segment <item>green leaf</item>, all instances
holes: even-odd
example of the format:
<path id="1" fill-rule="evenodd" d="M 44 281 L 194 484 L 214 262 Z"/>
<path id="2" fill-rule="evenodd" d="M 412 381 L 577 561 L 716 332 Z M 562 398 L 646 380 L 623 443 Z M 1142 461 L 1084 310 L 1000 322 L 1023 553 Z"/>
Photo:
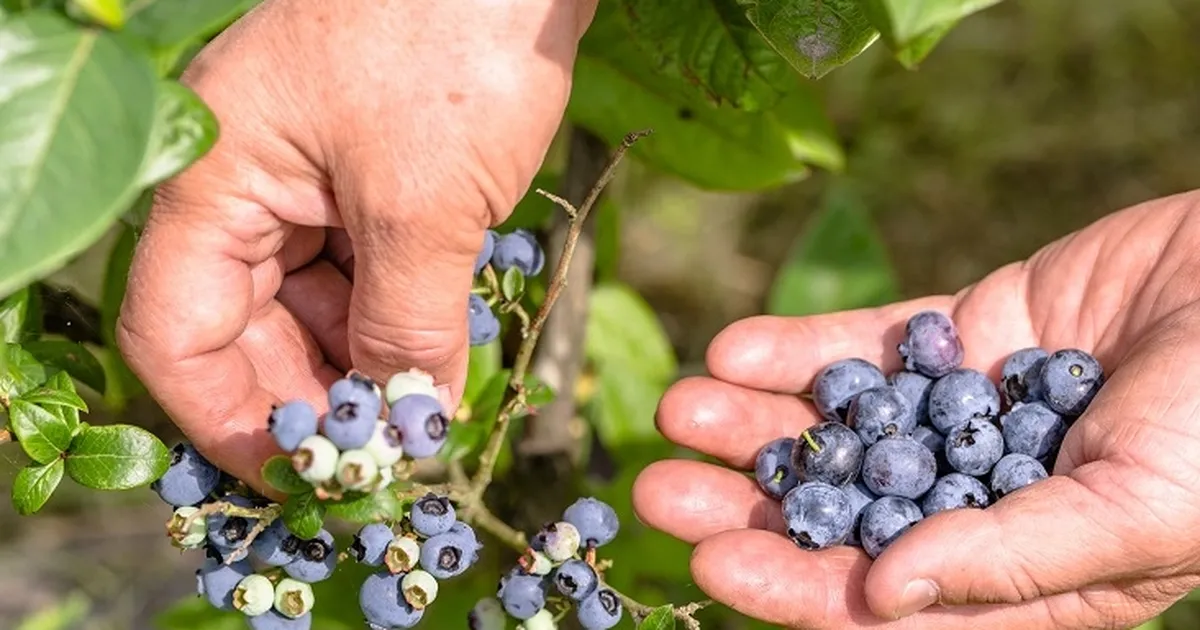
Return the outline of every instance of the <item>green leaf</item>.
<path id="1" fill-rule="evenodd" d="M 859 55 L 880 36 L 859 4 L 859 0 L 739 0 L 746 8 L 747 16 L 775 50 L 803 75 L 816 80 Z"/>
<path id="2" fill-rule="evenodd" d="M 87 618 L 92 606 L 92 602 L 88 596 L 76 590 L 61 600 L 42 608 L 36 612 L 24 618 L 15 630 L 70 630 L 80 627 Z"/>
<path id="3" fill-rule="evenodd" d="M 752 111 L 772 107 L 792 86 L 792 68 L 758 33 L 734 0 L 621 0 L 636 40 L 652 58 L 656 68 L 675 79 L 695 85 L 704 91 L 707 97 L 718 104 L 730 103 L 739 108 Z"/>
<path id="4" fill-rule="evenodd" d="M 63 406 L 77 410 L 87 412 L 88 408 L 85 401 L 77 394 L 71 377 L 64 372 L 58 372 L 49 378 L 45 385 L 22 394 L 18 399 L 33 404 L 44 405 Z"/>
<path id="5" fill-rule="evenodd" d="M 292 465 L 290 458 L 282 455 L 276 455 L 267 460 L 261 469 L 261 473 L 264 481 L 280 492 L 291 495 L 313 491 L 313 485 L 302 478 L 298 475 Z"/>
<path id="6" fill-rule="evenodd" d="M 55 270 L 101 237 L 139 192 L 134 183 L 140 170 L 152 123 L 156 91 L 154 74 L 147 58 L 130 49 L 111 34 L 101 30 L 78 27 L 54 14 L 31 11 L 0 23 L 0 252 L 0 296 Z"/>
<path id="7" fill-rule="evenodd" d="M 216 142 L 218 135 L 218 123 L 216 117 L 195 92 L 173 80 L 166 80 L 159 83 L 154 124 L 146 157 L 138 185 L 144 187 L 152 186 L 177 174 L 208 152 Z"/>
<path id="8" fill-rule="evenodd" d="M 656 437 L 657 431 L 654 419 L 659 402 L 668 385 L 668 381 L 651 379 L 639 374 L 625 363 L 600 365 L 597 369 L 598 390 L 594 399 L 595 411 L 590 417 L 603 444 L 612 449 L 634 442 Z"/>
<path id="9" fill-rule="evenodd" d="M 498 340 L 482 346 L 471 346 L 469 352 L 468 373 L 462 399 L 474 407 L 480 394 L 486 389 L 492 378 L 501 370 L 501 352 L 500 343 Z"/>
<path id="10" fill-rule="evenodd" d="M 589 312 L 586 335 L 586 355 L 597 363 L 618 365 L 640 376 L 655 380 L 666 380 L 673 377 L 677 369 L 674 353 L 666 334 L 655 312 L 638 293 L 624 284 L 597 284 L 589 300 Z"/>
<path id="11" fill-rule="evenodd" d="M 497 417 L 511 374 L 510 370 L 505 369 L 495 372 L 471 401 L 471 415 L 468 421 L 451 423 L 446 443 L 438 454 L 439 460 L 447 462 L 459 460 L 475 454 L 483 445 Z"/>
<path id="12" fill-rule="evenodd" d="M 289 531 L 299 538 L 308 539 L 315 537 L 323 526 L 326 507 L 316 497 L 313 491 L 307 493 L 290 495 L 283 505 L 282 518 Z"/>
<path id="13" fill-rule="evenodd" d="M 115 334 L 116 324 L 127 285 L 129 272 L 137 240 L 137 234 L 133 227 L 122 223 L 119 235 L 108 256 L 102 287 L 99 307 L 101 319 L 101 333 L 106 346 L 115 347 Z"/>
<path id="14" fill-rule="evenodd" d="M 170 453 L 164 444 L 150 432 L 135 426 L 118 424 L 103 426 L 88 426 L 82 429 L 72 442 L 66 460 L 66 472 L 76 482 L 86 487 L 102 490 L 126 490 L 146 485 L 162 476 L 170 465 Z"/>
<path id="15" fill-rule="evenodd" d="M 776 278 L 768 298 L 767 311 L 773 314 L 799 316 L 880 305 L 898 299 L 899 293 L 889 258 L 881 239 L 855 190 L 848 183 L 842 182 L 833 186 L 823 204 L 823 209 L 811 219 Z"/>
<path id="16" fill-rule="evenodd" d="M 508 302 L 516 302 L 523 295 L 525 288 L 525 276 L 517 267 L 510 267 L 504 274 L 501 281 L 501 288 L 503 295 Z"/>
<path id="17" fill-rule="evenodd" d="M 637 627 L 637 630 L 674 630 L 676 625 L 673 606 L 669 605 L 665 605 L 656 608 L 647 615 Z"/>
<path id="18" fill-rule="evenodd" d="M 894 57 L 905 67 L 911 70 L 916 68 L 948 33 L 958 24 L 958 20 L 951 20 L 935 27 L 918 36 L 905 46 L 894 50 Z"/>
<path id="19" fill-rule="evenodd" d="M 342 500 L 325 502 L 329 515 L 348 521 L 361 524 L 383 520 L 397 520 L 403 517 L 403 511 L 400 502 L 392 492 L 386 489 L 373 493 L 355 493 L 347 494 Z"/>
<path id="20" fill-rule="evenodd" d="M 125 30 L 141 38 L 158 50 L 171 50 L 214 35 L 219 32 L 262 0 L 131 0 Z"/>
<path id="21" fill-rule="evenodd" d="M 12 494 L 12 503 L 17 512 L 24 517 L 38 512 L 42 508 L 61 481 L 64 471 L 64 463 L 62 459 L 55 459 L 47 464 L 41 465 L 30 464 L 19 471 L 13 483 Z"/>
<path id="22" fill-rule="evenodd" d="M 11 401 L 8 412 L 10 427 L 24 450 L 34 461 L 43 464 L 49 463 L 62 455 L 71 444 L 73 430 L 63 418 L 42 407 L 19 399 Z"/>
<path id="23" fill-rule="evenodd" d="M 915 40 L 933 30 L 999 3 L 999 0 L 859 0 L 871 20 L 889 45 L 895 49 L 903 49 Z"/>
<path id="24" fill-rule="evenodd" d="M 3 364 L 3 370 L 0 370 L 0 401 L 15 398 L 45 383 L 47 379 L 45 367 L 29 352 L 20 345 L 11 343 L 5 345 L 5 354 Z"/>
<path id="25" fill-rule="evenodd" d="M 124 23 L 125 15 L 125 9 L 123 0 L 71 0 L 71 4 L 92 20 L 107 27 L 117 29 Z"/>
<path id="26" fill-rule="evenodd" d="M 26 286 L 13 293 L 0 302 L 0 339 L 5 343 L 15 343 L 20 340 L 29 313 L 30 289 Z"/>
<path id="27" fill-rule="evenodd" d="M 770 114 L 786 131 L 794 155 L 806 162 L 834 172 L 839 172 L 845 167 L 845 156 L 834 125 L 827 115 L 813 84 L 805 81 L 778 103 Z"/>
<path id="28" fill-rule="evenodd" d="M 66 340 L 50 339 L 22 344 L 37 360 L 47 366 L 64 371 L 100 394 L 105 391 L 106 375 L 102 365 L 96 357 L 82 344 Z"/>

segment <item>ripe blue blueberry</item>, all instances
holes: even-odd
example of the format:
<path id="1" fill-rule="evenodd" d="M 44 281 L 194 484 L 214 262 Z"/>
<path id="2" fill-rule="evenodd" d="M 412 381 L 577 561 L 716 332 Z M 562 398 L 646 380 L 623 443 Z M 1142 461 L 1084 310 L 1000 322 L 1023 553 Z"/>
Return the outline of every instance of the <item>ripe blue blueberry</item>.
<path id="1" fill-rule="evenodd" d="M 287 528 L 282 519 L 276 519 L 255 538 L 251 545 L 251 552 L 255 558 L 264 564 L 277 567 L 286 565 L 296 559 L 302 541 L 293 535 Z"/>
<path id="2" fill-rule="evenodd" d="M 285 572 L 292 578 L 301 582 L 314 583 L 328 579 L 334 572 L 337 562 L 337 556 L 333 537 L 328 531 L 321 529 L 315 538 L 301 541 L 296 559 L 283 567 Z"/>
<path id="3" fill-rule="evenodd" d="M 268 429 L 281 449 L 289 453 L 296 450 L 302 440 L 317 433 L 318 423 L 318 416 L 315 410 L 307 402 L 300 400 L 295 400 L 273 409 L 268 419 Z"/>
<path id="4" fill-rule="evenodd" d="M 862 514 L 866 507 L 879 498 L 873 493 L 860 481 L 842 488 L 850 501 L 853 521 L 850 532 L 846 540 L 846 544 L 857 546 L 861 546 L 861 541 L 859 537 L 859 532 Z"/>
<path id="5" fill-rule="evenodd" d="M 1002 434 L 1007 452 L 1025 454 L 1037 459 L 1051 456 L 1057 452 L 1062 443 L 1068 428 L 1063 418 L 1043 403 L 1038 402 L 1019 403 L 1001 418 Z"/>
<path id="6" fill-rule="evenodd" d="M 485 233 L 483 246 L 478 255 L 474 267 L 474 274 L 478 275 L 489 262 L 493 254 L 498 235 L 495 231 L 488 229 Z"/>
<path id="7" fill-rule="evenodd" d="M 942 475 L 952 471 L 945 459 L 945 437 L 940 433 L 929 426 L 923 425 L 919 425 L 914 430 L 911 436 L 914 440 L 921 444 L 934 453 L 937 466 L 938 474 Z"/>
<path id="8" fill-rule="evenodd" d="M 601 589 L 596 591 L 579 603 L 577 611 L 577 619 L 584 630 L 607 630 L 615 626 L 621 619 L 623 615 L 623 607 L 619 598 L 614 592 L 608 589 Z"/>
<path id="9" fill-rule="evenodd" d="M 1045 479 L 1049 476 L 1045 467 L 1037 460 L 1026 455 L 1014 453 L 1005 456 L 998 461 L 992 470 L 991 481 L 991 486 L 998 499 L 1039 481 Z"/>
<path id="10" fill-rule="evenodd" d="M 397 400 L 390 409 L 388 422 L 400 431 L 402 448 L 412 459 L 422 459 L 435 456 L 445 442 L 449 428 L 449 421 L 440 402 L 435 398 L 422 394 L 410 394 Z"/>
<path id="11" fill-rule="evenodd" d="M 383 523 L 370 523 L 360 528 L 348 550 L 350 554 L 357 562 L 372 566 L 382 566 L 386 553 L 395 536 L 393 530 L 387 525 Z"/>
<path id="12" fill-rule="evenodd" d="M 540 273 L 545 263 L 544 253 L 535 236 L 532 232 L 524 229 L 517 229 L 510 233 L 500 236 L 496 241 L 491 259 L 493 266 L 502 273 L 511 267 L 516 267 L 526 276 L 534 276 Z"/>
<path id="13" fill-rule="evenodd" d="M 243 560 L 226 565 L 216 558 L 208 557 L 201 568 L 196 571 L 198 594 L 202 596 L 213 606 L 222 610 L 235 610 L 234 603 L 234 592 L 241 581 L 254 572 L 249 563 Z"/>
<path id="14" fill-rule="evenodd" d="M 782 505 L 783 516 L 787 527 L 787 534 L 801 549 L 812 550 L 822 549 L 841 544 L 848 538 L 854 519 L 850 498 L 842 489 L 823 482 L 809 481 L 799 485 L 784 497 Z"/>
<path id="15" fill-rule="evenodd" d="M 456 521 L 456 511 L 448 498 L 430 493 L 415 502 L 412 506 L 410 514 L 410 519 L 414 530 L 422 536 L 431 537 L 449 531 Z"/>
<path id="16" fill-rule="evenodd" d="M 882 439 L 867 449 L 862 466 L 862 479 L 867 488 L 879 496 L 897 496 L 915 501 L 931 488 L 936 478 L 936 458 L 929 449 L 909 437 L 902 436 Z"/>
<path id="17" fill-rule="evenodd" d="M 529 619 L 542 610 L 545 604 L 545 584 L 542 578 L 518 573 L 510 574 L 503 582 L 498 595 L 506 612 L 511 616 L 520 620 Z"/>
<path id="18" fill-rule="evenodd" d="M 615 511 L 612 507 L 597 499 L 589 497 L 579 499 L 563 512 L 562 520 L 571 523 L 579 531 L 582 542 L 586 547 L 600 547 L 609 543 L 615 538 L 619 530 L 619 520 Z"/>
<path id="19" fill-rule="evenodd" d="M 367 577 L 360 588 L 359 595 L 360 608 L 367 622 L 383 628 L 409 628 L 415 626 L 423 616 L 423 609 L 415 609 L 403 598 L 400 584 L 405 574 L 393 574 L 388 571 L 380 571 Z"/>
<path id="20" fill-rule="evenodd" d="M 864 390 L 852 402 L 847 415 L 847 423 L 853 427 L 865 445 L 869 446 L 885 437 L 910 435 L 917 425 L 916 415 L 910 402 L 899 389 L 887 385 Z"/>
<path id="21" fill-rule="evenodd" d="M 932 387 L 934 380 L 920 373 L 911 371 L 900 371 L 889 375 L 887 383 L 900 391 L 911 404 L 918 424 L 928 422 L 928 409 L 929 393 Z"/>
<path id="22" fill-rule="evenodd" d="M 463 573 L 471 564 L 478 547 L 475 543 L 463 535 L 452 532 L 448 532 L 431 537 L 421 545 L 420 557 L 420 565 L 422 569 L 438 579 L 447 579 Z"/>
<path id="23" fill-rule="evenodd" d="M 1007 403 L 1011 406 L 1017 403 L 1026 403 L 1041 400 L 1043 396 L 1041 376 L 1041 369 L 1050 353 L 1036 346 L 1019 350 L 1010 355 L 1003 364 L 1001 375 L 1002 389 Z"/>
<path id="24" fill-rule="evenodd" d="M 1041 369 L 1041 379 L 1043 386 L 1043 397 L 1048 406 L 1059 414 L 1073 417 L 1082 415 L 1103 384 L 1105 379 L 1102 366 L 1093 356 L 1079 349 L 1065 349 L 1054 352 L 1047 358 Z"/>
<path id="25" fill-rule="evenodd" d="M 469 297 L 468 310 L 469 343 L 473 346 L 487 345 L 499 337 L 501 327 L 501 323 L 484 298 L 477 294 L 472 293 Z"/>
<path id="26" fill-rule="evenodd" d="M 374 382 L 367 378 L 356 374 L 351 375 L 337 381 L 329 388 L 328 397 L 330 411 L 325 415 L 322 428 L 323 434 L 341 450 L 360 449 L 368 443 L 375 431 L 376 423 L 382 408 L 382 399 Z"/>
<path id="27" fill-rule="evenodd" d="M 1001 401 L 998 390 L 985 374 L 971 369 L 961 368 L 953 371 L 937 380 L 930 390 L 929 407 L 930 421 L 937 430 L 946 434 L 955 426 L 972 419 L 992 419 L 999 413 Z"/>
<path id="28" fill-rule="evenodd" d="M 924 516 L 928 517 L 941 511 L 964 508 L 986 508 L 990 503 L 990 494 L 987 487 L 976 478 L 960 473 L 951 473 L 938 479 L 924 498 L 921 505 Z"/>
<path id="29" fill-rule="evenodd" d="M 912 316 L 906 323 L 905 337 L 898 346 L 898 351 L 903 359 L 907 370 L 919 372 L 932 378 L 942 377 L 960 366 L 964 357 L 964 348 L 953 321 L 945 314 L 935 311 L 922 311 Z"/>
<path id="30" fill-rule="evenodd" d="M 863 391 L 886 384 L 886 378 L 880 369 L 868 361 L 858 358 L 847 358 L 827 365 L 815 377 L 812 390 L 813 401 L 822 417 L 831 421 L 845 422 L 850 405 L 855 397 Z"/>
<path id="31" fill-rule="evenodd" d="M 904 533 L 923 518 L 922 510 L 911 500 L 902 497 L 888 496 L 879 499 L 867 507 L 863 513 L 860 532 L 863 548 L 871 558 L 876 558 Z"/>
<path id="32" fill-rule="evenodd" d="M 980 476 L 987 474 L 1004 454 L 1004 441 L 1001 431 L 989 420 L 968 420 L 953 428 L 946 437 L 946 459 L 954 470 L 967 475 Z"/>
<path id="33" fill-rule="evenodd" d="M 294 619 L 283 615 L 276 610 L 272 609 L 263 614 L 247 618 L 248 627 L 252 630 L 309 630 L 312 626 L 312 616 L 311 612 Z"/>
<path id="34" fill-rule="evenodd" d="M 257 523 L 257 519 L 240 516 L 232 516 L 218 512 L 207 516 L 206 521 L 208 542 L 217 550 L 226 555 L 239 549 L 248 537 L 250 532 Z M 241 508 L 253 508 L 254 504 L 250 499 L 239 495 L 231 495 L 224 498 L 225 502 Z"/>
<path id="35" fill-rule="evenodd" d="M 836 486 L 843 486 L 857 480 L 862 464 L 866 448 L 856 432 L 840 422 L 829 421 L 820 423 L 804 431 L 796 441 L 792 457 L 793 468 L 801 483 L 808 481 L 818 481 Z"/>
<path id="36" fill-rule="evenodd" d="M 220 471 L 197 451 L 192 444 L 184 442 L 174 445 L 171 454 L 171 462 L 166 472 L 150 486 L 160 497 L 163 501 L 175 507 L 193 506 L 204 501 L 206 497 L 216 489 L 220 479 Z"/>
<path id="37" fill-rule="evenodd" d="M 565 562 L 556 569 L 553 576 L 554 583 L 559 592 L 571 599 L 578 602 L 583 600 L 594 592 L 599 582 L 598 577 L 594 569 L 584 561 L 573 559 Z"/>
<path id="38" fill-rule="evenodd" d="M 798 484 L 798 478 L 792 466 L 792 452 L 796 441 L 792 438 L 778 438 L 765 445 L 759 452 L 756 458 L 755 472 L 757 481 L 761 489 L 771 497 L 780 500 L 784 495 Z"/>

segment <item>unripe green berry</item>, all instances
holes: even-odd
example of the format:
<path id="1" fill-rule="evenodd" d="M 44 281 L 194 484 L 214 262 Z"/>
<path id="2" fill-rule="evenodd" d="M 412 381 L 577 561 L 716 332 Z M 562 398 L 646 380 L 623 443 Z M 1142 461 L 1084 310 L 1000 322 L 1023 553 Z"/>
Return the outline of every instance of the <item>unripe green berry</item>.
<path id="1" fill-rule="evenodd" d="M 506 630 L 508 616 L 499 600 L 492 597 L 479 599 L 468 615 L 468 625 L 471 630 Z"/>
<path id="2" fill-rule="evenodd" d="M 385 563 L 391 573 L 396 574 L 408 572 L 419 564 L 420 554 L 420 544 L 415 540 L 407 536 L 399 535 L 389 544 L 385 554 Z"/>
<path id="3" fill-rule="evenodd" d="M 235 589 L 233 597 L 233 604 L 236 609 L 247 616 L 255 616 L 263 614 L 270 610 L 274 602 L 275 596 L 275 587 L 267 577 L 257 574 L 251 574 L 243 579 Z"/>
<path id="4" fill-rule="evenodd" d="M 371 454 L 362 449 L 354 449 L 343 452 L 337 464 L 336 478 L 340 485 L 347 490 L 366 490 L 372 488 L 377 480 L 379 473 L 378 466 Z"/>
<path id="5" fill-rule="evenodd" d="M 438 593 L 438 581 L 430 574 L 420 569 L 409 572 L 401 581 L 401 588 L 405 599 L 414 609 L 422 609 L 433 603 Z"/>
<path id="6" fill-rule="evenodd" d="M 557 630 L 557 624 L 552 613 L 547 609 L 544 608 L 532 617 L 523 621 L 517 626 L 517 630 Z"/>
<path id="7" fill-rule="evenodd" d="M 322 435 L 317 434 L 308 437 L 301 441 L 291 458 L 293 468 L 301 478 L 315 485 L 321 484 L 333 478 L 338 466 L 339 450 L 330 440 Z"/>
<path id="8" fill-rule="evenodd" d="M 549 574 L 553 570 L 555 563 L 543 553 L 529 548 L 524 555 L 518 560 L 520 565 L 528 574 L 541 576 Z"/>
<path id="9" fill-rule="evenodd" d="M 182 549 L 194 549 L 203 545 L 207 539 L 207 518 L 190 518 L 199 511 L 196 507 L 187 506 L 176 509 L 167 525 L 168 535 L 171 539 L 173 545 Z"/>
<path id="10" fill-rule="evenodd" d="M 569 522 L 564 521 L 548 526 L 545 532 L 545 544 L 543 552 L 549 559 L 556 563 L 563 562 L 574 557 L 581 544 L 581 537 L 577 528 Z"/>
<path id="11" fill-rule="evenodd" d="M 274 607 L 281 614 L 293 619 L 303 616 L 312 610 L 315 600 L 311 585 L 289 578 L 284 578 L 276 586 L 274 592 Z"/>
<path id="12" fill-rule="evenodd" d="M 401 436 L 397 428 L 385 421 L 377 421 L 375 432 L 363 449 L 369 452 L 380 469 L 389 468 L 400 460 L 404 454 L 401 445 Z"/>
<path id="13" fill-rule="evenodd" d="M 430 374 L 415 367 L 407 371 L 395 374 L 389 380 L 386 387 L 386 400 L 389 405 L 393 404 L 402 397 L 411 394 L 424 394 L 439 400 L 438 391 L 434 384 L 434 377 Z"/>

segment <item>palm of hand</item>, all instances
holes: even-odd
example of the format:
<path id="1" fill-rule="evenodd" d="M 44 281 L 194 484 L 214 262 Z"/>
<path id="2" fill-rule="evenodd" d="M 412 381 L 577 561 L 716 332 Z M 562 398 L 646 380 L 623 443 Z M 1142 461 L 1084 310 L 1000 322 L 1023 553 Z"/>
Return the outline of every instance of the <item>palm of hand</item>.
<path id="1" fill-rule="evenodd" d="M 732 325 L 711 344 L 707 361 L 714 378 L 691 378 L 675 385 L 660 404 L 658 422 L 663 433 L 675 442 L 719 458 L 735 469 L 751 469 L 757 448 L 778 436 L 795 435 L 818 420 L 814 409 L 798 397 L 821 367 L 838 359 L 857 355 L 893 371 L 900 368 L 895 348 L 908 316 L 927 307 L 953 313 L 966 347 L 966 365 L 996 376 L 1006 355 L 1025 346 L 1092 350 L 1110 377 L 1088 412 L 1071 427 L 1051 478 L 985 510 L 960 510 L 921 521 L 873 563 L 859 548 L 843 547 L 814 552 L 800 550 L 784 536 L 779 508 L 744 474 L 697 461 L 663 461 L 644 470 L 634 489 L 635 506 L 643 522 L 697 545 L 691 565 L 696 581 L 710 596 L 756 618 L 796 628 L 978 629 L 1130 627 L 1157 614 L 1200 583 L 1200 418 L 1200 391 L 1187 386 L 1200 380 L 1200 364 L 1191 359 L 1200 351 L 1200 287 L 1193 272 L 1200 267 L 1200 209 L 1197 196 L 1178 196 L 1132 208 L 1046 247 L 1027 262 L 1006 266 L 957 295 L 926 298 L 880 308 L 806 318 L 757 317 Z M 934 597 L 945 606 L 925 607 Z"/>

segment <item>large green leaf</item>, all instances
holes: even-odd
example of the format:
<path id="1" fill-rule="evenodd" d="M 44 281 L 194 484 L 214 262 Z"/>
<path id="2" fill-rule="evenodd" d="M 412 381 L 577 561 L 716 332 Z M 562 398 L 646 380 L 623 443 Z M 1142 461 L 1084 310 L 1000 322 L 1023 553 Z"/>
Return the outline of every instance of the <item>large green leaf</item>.
<path id="1" fill-rule="evenodd" d="M 499 340 L 482 346 L 472 346 L 469 351 L 468 373 L 463 395 L 463 400 L 472 405 L 480 394 L 485 390 L 492 379 L 501 369 L 501 350 Z"/>
<path id="2" fill-rule="evenodd" d="M 0 302 L 0 341 L 7 343 L 14 343 L 19 341 L 29 314 L 30 296 L 31 292 L 29 287 L 24 287 L 10 295 Z"/>
<path id="3" fill-rule="evenodd" d="M 900 296 L 887 252 L 867 210 L 851 185 L 843 182 L 833 186 L 823 203 L 824 207 L 810 221 L 780 271 L 769 294 L 767 310 L 773 314 L 797 316 L 837 311 L 878 305 L 892 301 Z"/>
<path id="4" fill-rule="evenodd" d="M 817 79 L 859 55 L 877 39 L 879 35 L 859 4 L 859 0 L 738 0 L 746 8 L 747 16 L 779 54 L 806 77 Z"/>
<path id="5" fill-rule="evenodd" d="M 889 45 L 896 49 L 901 49 L 932 30 L 942 28 L 965 17 L 999 3 L 1000 0 L 857 0 L 864 6 L 866 13 Z"/>
<path id="6" fill-rule="evenodd" d="M 612 283 L 597 285 L 589 299 L 589 312 L 586 335 L 586 352 L 588 357 L 599 363 L 620 365 L 631 369 L 635 374 L 655 380 L 667 380 L 674 376 L 677 366 L 673 350 L 660 321 L 654 311 L 637 292 L 623 284 Z"/>
<path id="7" fill-rule="evenodd" d="M 143 39 L 159 50 L 174 49 L 216 34 L 262 0 L 129 0 L 125 30 Z"/>
<path id="8" fill-rule="evenodd" d="M 61 456 L 71 444 L 74 430 L 64 418 L 42 407 L 23 400 L 18 399 L 11 401 L 8 412 L 10 428 L 27 454 L 35 461 L 42 464 L 50 463 Z"/>
<path id="9" fill-rule="evenodd" d="M 21 346 L 16 344 L 6 344 L 4 357 L 2 362 L 3 368 L 0 372 L 0 402 L 15 398 L 45 383 L 47 378 L 45 367 L 31 354 Z"/>
<path id="10" fill-rule="evenodd" d="M 676 79 L 701 87 L 709 98 L 718 103 L 728 102 L 740 108 L 754 110 L 770 107 L 791 88 L 793 71 L 786 61 L 763 39 L 734 0 L 621 0 L 638 43 L 650 54 L 659 70 Z"/>
<path id="11" fill-rule="evenodd" d="M 134 184 L 142 164 L 152 124 L 156 91 L 154 72 L 147 59 L 104 31 L 79 27 L 56 15 L 33 11 L 0 23 L 0 252 L 0 296 L 54 270 L 98 239 L 138 193 Z"/>
<path id="12" fill-rule="evenodd" d="M 170 453 L 164 444 L 151 433 L 139 427 L 127 425 L 108 425 L 104 426 L 86 426 L 72 441 L 66 460 L 66 472 L 76 482 L 86 487 L 103 490 L 126 490 L 149 484 L 163 475 L 170 465 Z"/>
<path id="13" fill-rule="evenodd" d="M 42 465 L 30 464 L 18 472 L 13 483 L 12 494 L 12 502 L 14 507 L 19 514 L 24 516 L 33 514 L 40 510 L 60 483 L 64 472 L 64 461 L 57 458 L 47 464 Z"/>
<path id="14" fill-rule="evenodd" d="M 103 366 L 87 347 L 79 343 L 63 339 L 47 339 L 34 342 L 27 342 L 22 346 L 44 365 L 64 371 L 99 393 L 105 392 L 106 376 Z"/>
<path id="15" fill-rule="evenodd" d="M 594 409 L 589 416 L 603 444 L 613 450 L 629 443 L 656 437 L 655 413 L 659 402 L 669 383 L 665 380 L 654 380 L 646 377 L 624 363 L 610 363 L 597 366 L 598 391 L 593 401 Z"/>
<path id="16" fill-rule="evenodd" d="M 208 152 L 216 142 L 218 134 L 218 123 L 215 116 L 195 92 L 174 80 L 163 80 L 159 85 L 155 119 L 146 160 L 138 184 L 143 187 L 149 187 L 177 174 Z"/>

